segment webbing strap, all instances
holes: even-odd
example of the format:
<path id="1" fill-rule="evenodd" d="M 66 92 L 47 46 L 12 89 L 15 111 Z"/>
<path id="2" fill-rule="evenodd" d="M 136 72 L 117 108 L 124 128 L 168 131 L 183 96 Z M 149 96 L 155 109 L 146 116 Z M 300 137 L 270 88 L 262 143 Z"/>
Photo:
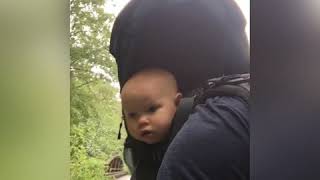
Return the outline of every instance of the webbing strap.
<path id="1" fill-rule="evenodd" d="M 201 96 L 197 96 L 195 99 L 194 106 L 195 106 L 198 104 L 204 104 L 206 99 L 210 98 L 208 97 L 223 96 L 237 96 L 241 98 L 245 101 L 249 103 L 250 95 L 250 91 L 245 88 L 245 87 L 238 85 L 223 85 L 213 89 L 209 89 L 204 92 Z"/>
<path id="2" fill-rule="evenodd" d="M 236 75 L 225 76 L 208 80 L 207 84 L 204 88 L 200 88 L 196 90 L 196 96 L 194 102 L 194 107 L 198 104 L 204 104 L 206 99 L 210 97 L 221 96 L 237 96 L 241 98 L 249 104 L 250 94 L 250 74 L 234 74 Z"/>
<path id="3" fill-rule="evenodd" d="M 191 114 L 193 109 L 194 97 L 189 97 L 185 98 L 182 98 L 178 107 L 174 118 L 172 122 L 173 122 L 170 133 L 170 137 L 169 142 L 171 142 L 183 125 L 188 119 L 189 115 Z"/>

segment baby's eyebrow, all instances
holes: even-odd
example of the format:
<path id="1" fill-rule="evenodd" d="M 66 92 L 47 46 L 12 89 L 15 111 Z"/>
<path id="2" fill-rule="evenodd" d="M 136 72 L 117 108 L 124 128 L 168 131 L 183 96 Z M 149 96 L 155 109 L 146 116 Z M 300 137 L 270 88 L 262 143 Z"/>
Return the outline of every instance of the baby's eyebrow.
<path id="1" fill-rule="evenodd" d="M 128 114 L 127 112 L 128 116 L 134 116 L 139 115 L 139 112 L 128 112 Z"/>

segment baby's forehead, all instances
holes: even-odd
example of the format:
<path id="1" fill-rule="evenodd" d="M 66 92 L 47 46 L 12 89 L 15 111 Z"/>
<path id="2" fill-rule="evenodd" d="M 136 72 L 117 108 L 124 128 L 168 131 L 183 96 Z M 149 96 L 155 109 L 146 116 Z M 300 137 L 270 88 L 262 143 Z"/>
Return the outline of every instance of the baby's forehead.
<path id="1" fill-rule="evenodd" d="M 165 71 L 157 70 L 151 70 L 149 71 L 144 71 L 136 74 L 129 79 L 124 85 L 123 90 L 128 90 L 141 87 L 141 88 L 150 87 L 150 88 L 155 87 L 159 87 L 168 89 L 171 88 L 176 88 L 176 83 L 174 78 L 173 75 Z"/>
<path id="2" fill-rule="evenodd" d="M 124 89 L 121 95 L 121 100 L 123 109 L 127 111 L 140 111 L 142 107 L 143 110 L 144 109 L 149 107 L 159 102 L 160 98 L 166 96 L 166 95 L 156 89 L 144 87 L 138 87 L 136 88 L 132 88 Z"/>
<path id="3" fill-rule="evenodd" d="M 121 94 L 121 98 L 131 99 L 134 98 L 145 98 L 147 99 L 159 96 L 161 96 L 166 92 L 167 92 L 170 87 L 163 83 L 159 81 L 148 81 L 139 80 L 135 81 L 132 81 L 125 86 L 123 88 Z"/>

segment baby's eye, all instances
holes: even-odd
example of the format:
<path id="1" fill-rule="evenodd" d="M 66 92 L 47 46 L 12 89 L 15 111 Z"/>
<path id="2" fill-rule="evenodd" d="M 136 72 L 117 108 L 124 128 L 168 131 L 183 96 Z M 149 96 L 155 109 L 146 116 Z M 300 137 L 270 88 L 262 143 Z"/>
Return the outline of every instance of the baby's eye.
<path id="1" fill-rule="evenodd" d="M 133 112 L 132 113 L 128 113 L 127 117 L 128 115 L 128 118 L 133 118 L 133 119 L 137 117 L 138 114 Z"/>
<path id="2" fill-rule="evenodd" d="M 149 114 L 150 113 L 156 112 L 159 107 L 160 106 L 153 105 L 155 106 L 151 106 L 148 110 Z"/>

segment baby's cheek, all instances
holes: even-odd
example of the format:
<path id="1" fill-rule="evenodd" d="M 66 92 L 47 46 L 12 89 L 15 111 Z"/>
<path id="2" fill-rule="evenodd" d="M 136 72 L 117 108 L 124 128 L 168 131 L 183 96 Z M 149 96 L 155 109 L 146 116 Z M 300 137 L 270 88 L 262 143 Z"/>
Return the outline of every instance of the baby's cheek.
<path id="1" fill-rule="evenodd" d="M 134 128 L 135 130 L 134 125 L 135 124 L 127 123 L 127 127 L 130 135 L 132 136 L 136 136 L 136 130 L 135 132 Z"/>
<path id="2" fill-rule="evenodd" d="M 162 131 L 164 132 L 168 132 L 171 127 L 171 125 L 172 121 L 170 120 L 166 120 L 168 121 L 163 121 L 161 124 Z"/>

